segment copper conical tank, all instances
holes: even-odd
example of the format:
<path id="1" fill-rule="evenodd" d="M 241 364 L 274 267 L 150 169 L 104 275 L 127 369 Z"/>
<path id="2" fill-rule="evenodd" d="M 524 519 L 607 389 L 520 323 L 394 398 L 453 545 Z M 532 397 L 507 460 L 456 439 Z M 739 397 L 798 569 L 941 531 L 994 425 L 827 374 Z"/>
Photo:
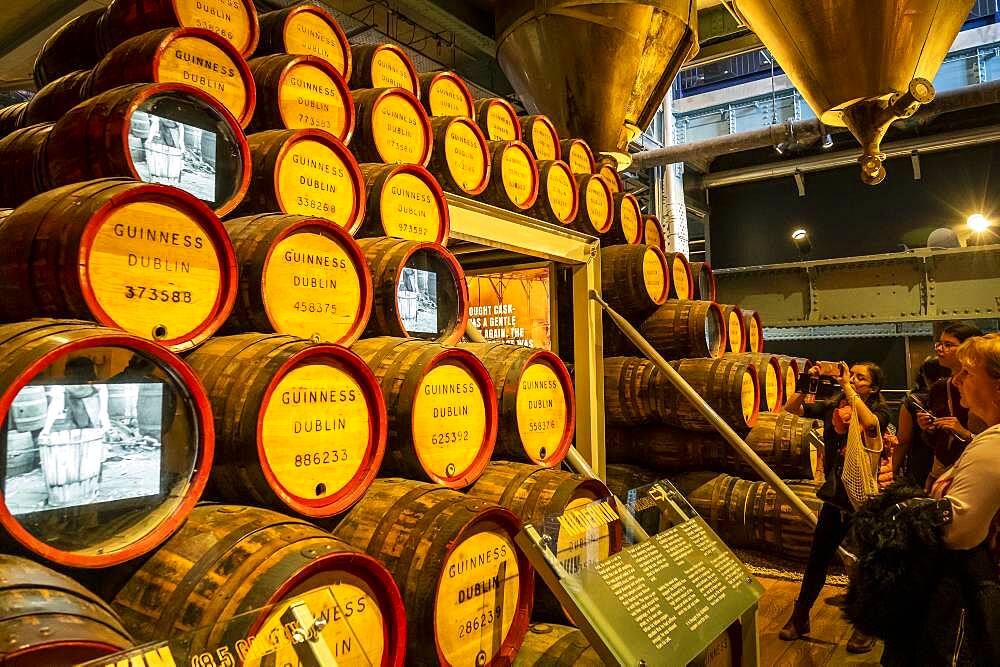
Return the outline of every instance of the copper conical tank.
<path id="1" fill-rule="evenodd" d="M 548 115 L 563 135 L 582 138 L 599 151 L 627 152 L 628 139 L 651 122 L 681 65 L 697 51 L 697 0 L 514 0 L 496 3 L 499 64 L 530 112 Z"/>
<path id="2" fill-rule="evenodd" d="M 766 46 L 820 119 L 828 125 L 846 126 L 854 133 L 866 151 L 861 160 L 863 181 L 873 184 L 881 181 L 885 174 L 879 144 L 892 121 L 912 114 L 920 104 L 933 100 L 934 90 L 931 82 L 973 5 L 975 0 L 733 0 L 738 12 Z"/>

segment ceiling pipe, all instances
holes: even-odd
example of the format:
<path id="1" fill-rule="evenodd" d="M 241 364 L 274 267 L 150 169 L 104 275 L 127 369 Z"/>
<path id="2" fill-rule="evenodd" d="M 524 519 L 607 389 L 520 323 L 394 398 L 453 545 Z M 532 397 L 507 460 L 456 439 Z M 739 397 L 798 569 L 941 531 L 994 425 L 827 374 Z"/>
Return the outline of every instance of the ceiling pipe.
<path id="1" fill-rule="evenodd" d="M 682 162 L 706 164 L 723 155 L 772 146 L 795 149 L 819 144 L 827 133 L 833 134 L 847 132 L 847 128 L 826 126 L 817 119 L 771 125 L 765 128 L 722 136 L 698 142 L 676 145 L 634 153 L 632 170 L 644 169 Z M 910 118 L 898 121 L 892 126 L 896 129 L 911 130 L 924 128 L 942 114 L 1000 103 L 1000 80 L 987 83 L 964 87 L 942 93 L 932 102 L 924 106 Z"/>

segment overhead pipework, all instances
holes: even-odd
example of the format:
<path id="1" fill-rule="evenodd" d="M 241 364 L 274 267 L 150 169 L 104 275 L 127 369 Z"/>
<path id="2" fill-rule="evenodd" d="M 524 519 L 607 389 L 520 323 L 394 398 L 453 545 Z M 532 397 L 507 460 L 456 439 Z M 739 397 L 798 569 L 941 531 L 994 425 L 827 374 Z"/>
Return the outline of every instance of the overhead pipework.
<path id="1" fill-rule="evenodd" d="M 697 0 L 514 0 L 495 4 L 498 38 L 497 58 L 502 69 L 530 112 L 548 115 L 565 136 L 583 138 L 598 152 L 627 153 L 628 142 L 649 125 L 684 62 L 697 53 Z"/>
<path id="2" fill-rule="evenodd" d="M 872 186 L 881 182 L 886 174 L 880 143 L 892 122 L 908 117 L 935 97 L 931 82 L 975 2 L 972 0 L 731 0 L 735 11 L 763 42 L 824 125 L 847 127 L 862 145 L 861 179 Z"/>

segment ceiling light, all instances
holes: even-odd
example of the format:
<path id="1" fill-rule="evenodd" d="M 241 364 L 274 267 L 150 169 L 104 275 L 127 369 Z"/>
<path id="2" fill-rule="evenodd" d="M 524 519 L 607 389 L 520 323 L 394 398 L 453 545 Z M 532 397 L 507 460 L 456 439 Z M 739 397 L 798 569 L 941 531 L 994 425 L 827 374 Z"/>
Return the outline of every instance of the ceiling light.
<path id="1" fill-rule="evenodd" d="M 987 230 L 991 225 L 990 221 L 985 216 L 980 213 L 976 213 L 968 217 L 967 222 L 968 226 L 976 233 L 981 233 Z"/>

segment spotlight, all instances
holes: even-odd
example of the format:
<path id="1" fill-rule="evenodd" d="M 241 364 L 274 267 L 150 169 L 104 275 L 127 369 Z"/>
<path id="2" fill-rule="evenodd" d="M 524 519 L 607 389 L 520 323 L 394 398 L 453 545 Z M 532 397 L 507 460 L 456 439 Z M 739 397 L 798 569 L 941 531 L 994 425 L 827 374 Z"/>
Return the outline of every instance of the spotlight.
<path id="1" fill-rule="evenodd" d="M 792 232 L 791 237 L 792 241 L 802 258 L 811 253 L 811 242 L 807 230 L 803 228 L 797 228 Z"/>
<path id="2" fill-rule="evenodd" d="M 834 143 L 831 134 L 828 133 L 824 135 L 821 146 L 824 150 L 828 150 L 833 147 Z"/>
<path id="3" fill-rule="evenodd" d="M 967 220 L 968 227 L 972 229 L 973 232 L 980 233 L 985 232 L 991 226 L 991 222 L 986 217 L 980 213 L 977 213 L 969 216 Z"/>
<path id="4" fill-rule="evenodd" d="M 785 153 L 785 149 L 783 145 L 781 144 L 776 144 L 774 147 L 775 152 L 780 156 L 783 156 Z"/>

